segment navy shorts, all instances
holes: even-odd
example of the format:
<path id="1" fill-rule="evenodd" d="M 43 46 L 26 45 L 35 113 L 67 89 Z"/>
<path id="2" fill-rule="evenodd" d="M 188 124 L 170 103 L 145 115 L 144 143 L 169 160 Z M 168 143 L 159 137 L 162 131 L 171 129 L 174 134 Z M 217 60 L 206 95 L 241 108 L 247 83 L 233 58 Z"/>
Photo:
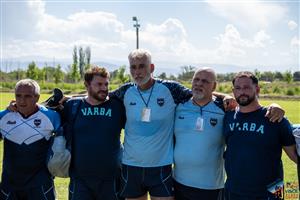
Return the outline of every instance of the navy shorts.
<path id="1" fill-rule="evenodd" d="M 83 179 L 77 178 L 71 178 L 69 186 L 69 200 L 92 200 L 96 199 L 107 200 L 118 200 L 118 194 L 116 190 L 116 181 L 113 179 L 107 179 L 105 180 L 97 178 L 87 178 Z"/>
<path id="2" fill-rule="evenodd" d="M 172 171 L 172 166 L 168 165 L 160 167 L 139 167 L 124 165 L 122 165 L 121 181 L 120 196 L 127 198 L 135 198 L 143 196 L 149 191 L 150 196 L 157 197 L 169 197 L 174 196 L 173 186 Z"/>
<path id="3" fill-rule="evenodd" d="M 50 181 L 38 187 L 35 187 L 22 190 L 13 190 L 9 188 L 9 187 L 3 184 L 0 185 L 0 200 L 55 200 L 55 192 L 53 180 Z"/>
<path id="4" fill-rule="evenodd" d="M 223 200 L 223 189 L 217 189 L 209 190 L 196 188 L 187 186 L 174 181 L 175 197 L 176 200 Z"/>

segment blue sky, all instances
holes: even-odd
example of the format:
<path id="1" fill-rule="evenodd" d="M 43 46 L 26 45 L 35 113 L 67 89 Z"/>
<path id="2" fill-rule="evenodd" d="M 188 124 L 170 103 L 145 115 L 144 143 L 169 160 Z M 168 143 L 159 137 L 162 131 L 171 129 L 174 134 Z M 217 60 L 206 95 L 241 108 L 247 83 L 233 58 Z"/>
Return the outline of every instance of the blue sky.
<path id="1" fill-rule="evenodd" d="M 299 58 L 299 1 L 193 1 L 42 1 L 1 1 L 1 60 L 29 60 L 51 60 L 72 62 L 72 50 L 75 45 L 90 46 L 92 53 L 92 62 L 100 61 L 119 64 L 127 64 L 127 56 L 130 51 L 135 48 L 135 30 L 133 26 L 132 16 L 137 16 L 140 21 L 140 47 L 150 50 L 153 56 L 153 61 L 156 67 L 171 72 L 180 70 L 179 66 L 186 65 L 200 66 L 205 65 L 214 67 L 222 64 L 227 66 L 221 71 L 237 71 L 229 66 L 239 66 L 243 69 L 277 70 L 281 71 L 290 70 L 295 71 L 300 69 Z"/>

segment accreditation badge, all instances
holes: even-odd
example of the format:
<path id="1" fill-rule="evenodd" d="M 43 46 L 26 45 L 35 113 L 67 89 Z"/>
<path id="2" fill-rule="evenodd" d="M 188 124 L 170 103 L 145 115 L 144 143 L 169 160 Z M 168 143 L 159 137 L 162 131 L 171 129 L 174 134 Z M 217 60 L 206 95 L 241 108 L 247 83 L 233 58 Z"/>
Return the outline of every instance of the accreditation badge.
<path id="1" fill-rule="evenodd" d="M 195 129 L 198 131 L 203 131 L 204 129 L 204 119 L 202 117 L 198 117 L 196 121 Z"/>
<path id="2" fill-rule="evenodd" d="M 151 110 L 150 108 L 143 108 L 141 116 L 141 121 L 146 122 L 150 122 Z"/>

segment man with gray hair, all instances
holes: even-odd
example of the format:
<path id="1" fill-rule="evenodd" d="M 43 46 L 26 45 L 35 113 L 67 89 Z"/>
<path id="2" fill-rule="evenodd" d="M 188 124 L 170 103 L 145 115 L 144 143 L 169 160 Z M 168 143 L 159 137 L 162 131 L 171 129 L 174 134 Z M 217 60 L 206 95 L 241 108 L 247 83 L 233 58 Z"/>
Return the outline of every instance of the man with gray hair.
<path id="1" fill-rule="evenodd" d="M 49 110 L 37 103 L 40 96 L 40 87 L 36 81 L 29 79 L 23 79 L 16 83 L 15 90 L 16 105 L 19 112 L 13 112 L 6 110 L 0 112 L 0 132 L 4 142 L 3 164 L 2 177 L 0 185 L 0 199 L 19 200 L 40 200 L 42 199 L 55 200 L 55 193 L 53 179 L 48 170 L 46 164 L 47 154 L 50 144 L 50 138 L 54 132 L 58 131 L 60 126 L 60 117 L 55 111 Z"/>
<path id="2" fill-rule="evenodd" d="M 141 49 L 136 49 L 129 54 L 130 73 L 134 83 L 129 83 L 124 85 L 112 93 L 112 96 L 116 96 L 123 101 L 126 111 L 126 116 L 127 120 L 125 126 L 124 151 L 122 162 L 122 180 L 121 195 L 128 199 L 143 200 L 147 200 L 148 191 L 152 200 L 169 200 L 173 199 L 172 167 L 173 159 L 173 131 L 175 107 L 179 103 L 189 99 L 191 95 L 190 90 L 173 81 L 166 81 L 155 79 L 151 76 L 154 70 L 154 65 L 151 61 L 151 55 L 148 51 Z"/>

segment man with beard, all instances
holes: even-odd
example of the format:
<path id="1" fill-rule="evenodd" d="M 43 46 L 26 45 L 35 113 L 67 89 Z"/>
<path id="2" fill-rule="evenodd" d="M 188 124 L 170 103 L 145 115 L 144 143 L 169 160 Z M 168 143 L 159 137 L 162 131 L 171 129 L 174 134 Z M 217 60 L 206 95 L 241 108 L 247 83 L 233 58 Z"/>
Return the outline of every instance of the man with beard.
<path id="1" fill-rule="evenodd" d="M 67 139 L 71 148 L 71 164 L 69 172 L 70 173 L 69 200 L 94 200 L 98 199 L 109 200 L 117 200 L 116 182 L 115 182 L 119 166 L 121 151 L 120 136 L 121 130 L 124 126 L 125 122 L 125 112 L 123 104 L 118 99 L 108 98 L 109 74 L 106 69 L 95 66 L 86 72 L 84 76 L 84 82 L 87 92 L 87 96 L 79 99 L 71 99 L 64 104 L 63 115 L 63 119 L 65 123 L 64 130 Z M 74 107 L 76 107 L 77 112 L 73 112 Z"/>
<path id="2" fill-rule="evenodd" d="M 225 168 L 227 175 L 227 179 L 225 185 L 225 199 L 230 200 L 259 199 L 263 200 L 268 199 L 283 199 L 283 170 L 281 158 L 283 148 L 290 159 L 297 163 L 296 149 L 291 127 L 288 121 L 285 119 L 278 123 L 273 123 L 265 118 L 266 108 L 260 105 L 258 100 L 258 96 L 260 89 L 258 83 L 258 79 L 250 72 L 239 72 L 232 81 L 233 85 L 233 92 L 239 106 L 235 112 L 226 113 L 224 120 L 224 134 L 227 147 L 225 154 Z"/>
<path id="3" fill-rule="evenodd" d="M 126 84 L 111 94 L 123 100 L 126 111 L 126 115 L 127 119 L 125 127 L 124 150 L 122 161 L 122 182 L 120 195 L 131 200 L 147 200 L 148 191 L 152 200 L 169 200 L 173 199 L 172 167 L 173 159 L 173 131 L 175 107 L 178 103 L 183 102 L 189 99 L 191 95 L 190 90 L 173 81 L 166 81 L 155 79 L 151 76 L 154 70 L 154 65 L 151 61 L 151 54 L 147 51 L 142 49 L 138 49 L 131 52 L 128 57 L 130 65 L 130 73 L 134 82 Z"/>
<path id="4" fill-rule="evenodd" d="M 216 98 L 212 94 L 216 87 L 216 73 L 210 68 L 199 68 L 194 74 L 192 81 L 192 91 L 193 95 L 191 99 L 185 103 L 177 105 L 176 110 L 174 134 L 175 132 L 174 163 L 175 195 L 175 200 L 216 200 L 221 199 L 224 186 L 224 178 L 223 155 L 225 144 L 222 132 L 223 126 L 223 120 L 225 112 L 222 99 Z"/>

